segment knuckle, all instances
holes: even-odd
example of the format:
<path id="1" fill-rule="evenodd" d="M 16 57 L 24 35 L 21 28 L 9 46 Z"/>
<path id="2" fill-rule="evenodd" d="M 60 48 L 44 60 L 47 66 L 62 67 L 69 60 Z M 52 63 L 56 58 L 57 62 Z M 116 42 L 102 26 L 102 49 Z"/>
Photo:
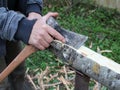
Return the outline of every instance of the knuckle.
<path id="1" fill-rule="evenodd" d="M 50 41 L 49 39 L 49 43 L 51 43 L 54 39 L 52 37 Z"/>
<path id="2" fill-rule="evenodd" d="M 49 47 L 49 44 L 46 42 L 44 45 L 45 48 Z"/>
<path id="3" fill-rule="evenodd" d="M 44 32 L 41 32 L 40 35 L 39 40 L 42 40 L 43 35 L 44 37 Z"/>
<path id="4" fill-rule="evenodd" d="M 41 41 L 46 32 L 44 30 L 40 32 L 39 38 Z"/>
<path id="5" fill-rule="evenodd" d="M 39 43 L 43 38 L 41 36 L 44 34 L 41 34 L 41 35 L 38 40 Z"/>
<path id="6" fill-rule="evenodd" d="M 40 47 L 40 50 L 45 50 L 45 47 Z"/>
<path id="7" fill-rule="evenodd" d="M 39 45 L 38 44 L 38 40 L 35 40 L 34 43 L 35 46 Z"/>
<path id="8" fill-rule="evenodd" d="M 45 50 L 45 46 L 44 48 L 41 44 L 37 44 L 36 47 L 41 50 Z"/>
<path id="9" fill-rule="evenodd" d="M 39 47 L 38 43 L 34 45 L 36 48 L 40 48 Z"/>
<path id="10" fill-rule="evenodd" d="M 40 34 L 39 34 L 37 35 L 36 36 L 34 44 L 35 43 L 39 43 L 39 42 L 42 38 Z"/>
<path id="11" fill-rule="evenodd" d="M 64 37 L 62 35 L 61 40 L 64 40 Z"/>
<path id="12" fill-rule="evenodd" d="M 56 33 L 52 34 L 55 36 L 53 37 L 58 37 L 58 34 Z"/>
<path id="13" fill-rule="evenodd" d="M 49 40 L 48 43 L 50 44 L 52 41 L 53 40 Z"/>
<path id="14" fill-rule="evenodd" d="M 54 14 L 52 12 L 48 12 L 49 15 Z"/>
<path id="15" fill-rule="evenodd" d="M 46 48 L 48 48 L 50 44 L 48 44 L 47 43 Z"/>
<path id="16" fill-rule="evenodd" d="M 44 29 L 46 29 L 47 25 L 48 24 L 43 24 L 41 27 Z"/>

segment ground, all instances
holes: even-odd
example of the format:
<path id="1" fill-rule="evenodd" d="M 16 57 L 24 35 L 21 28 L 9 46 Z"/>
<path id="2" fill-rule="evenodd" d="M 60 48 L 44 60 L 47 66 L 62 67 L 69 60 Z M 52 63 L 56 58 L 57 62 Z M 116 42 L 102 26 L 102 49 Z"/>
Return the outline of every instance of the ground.
<path id="1" fill-rule="evenodd" d="M 72 7 L 74 8 L 66 9 L 66 7 L 59 7 L 55 6 L 45 7 L 43 11 L 43 14 L 45 14 L 49 11 L 55 11 L 59 13 L 59 18 L 58 16 L 57 20 L 61 26 L 69 30 L 85 35 L 89 37 L 86 43 L 86 46 L 92 49 L 97 52 L 98 52 L 107 57 L 110 58 L 118 63 L 120 63 L 120 21 L 120 14 L 114 10 L 98 7 L 86 4 L 79 4 L 79 5 Z M 68 87 L 69 85 L 70 90 L 72 90 L 74 82 L 73 84 L 73 81 L 75 81 L 71 78 L 73 78 L 75 73 L 69 70 L 63 64 L 63 63 L 58 60 L 52 53 L 47 50 L 43 51 L 40 51 L 34 54 L 27 59 L 27 63 L 28 73 L 34 77 L 36 75 L 38 75 L 38 73 L 43 73 L 47 66 L 49 67 L 49 73 L 46 74 L 44 78 L 43 76 L 42 78 L 44 82 L 48 83 L 48 81 L 46 82 L 47 79 L 53 77 L 49 82 L 49 84 L 54 83 L 56 83 L 60 81 L 59 78 L 60 79 L 62 80 L 66 79 L 66 72 L 71 74 L 68 74 L 69 78 L 70 77 L 72 84 L 69 81 Z M 48 89 L 46 90 L 57 90 L 58 86 L 55 87 L 53 84 L 53 87 L 51 87 Z M 90 86 L 94 86 L 94 82 L 91 82 Z M 37 80 L 35 79 L 32 80 L 35 81 L 36 84 L 38 84 Z M 107 90 L 105 87 L 103 90 Z"/>

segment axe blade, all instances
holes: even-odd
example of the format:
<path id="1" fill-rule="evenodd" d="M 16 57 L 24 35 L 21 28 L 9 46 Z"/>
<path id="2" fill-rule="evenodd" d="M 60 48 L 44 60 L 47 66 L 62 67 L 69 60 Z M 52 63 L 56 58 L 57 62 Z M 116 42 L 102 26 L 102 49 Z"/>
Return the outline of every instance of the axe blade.
<path id="1" fill-rule="evenodd" d="M 80 48 L 80 46 L 82 46 L 87 39 L 88 37 L 74 32 L 70 31 L 60 27 L 57 21 L 52 17 L 50 17 L 47 21 L 46 23 L 52 27 L 56 30 L 62 35 L 64 36 L 66 40 L 66 44 L 67 44 L 75 48 L 76 49 Z"/>
<path id="2" fill-rule="evenodd" d="M 60 28 L 62 29 L 58 32 L 65 37 L 66 43 L 67 44 L 75 48 L 75 49 L 79 49 L 86 41 L 88 38 L 88 37 L 74 32 L 67 30 L 66 30 L 62 28 Z"/>

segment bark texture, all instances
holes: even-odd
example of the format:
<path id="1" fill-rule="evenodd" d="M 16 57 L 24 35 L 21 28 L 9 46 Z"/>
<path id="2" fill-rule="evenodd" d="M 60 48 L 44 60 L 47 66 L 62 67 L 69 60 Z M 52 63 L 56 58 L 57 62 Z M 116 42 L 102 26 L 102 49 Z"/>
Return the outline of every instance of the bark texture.
<path id="1" fill-rule="evenodd" d="M 111 90 L 119 90 L 120 88 L 120 65 L 109 59 L 91 50 L 84 46 L 80 47 L 79 50 L 76 50 L 76 49 L 72 47 L 62 43 L 58 41 L 55 41 L 51 43 L 51 45 L 50 50 L 59 58 L 68 65 L 69 65 L 79 71 L 94 79 L 105 86 L 106 86 Z"/>

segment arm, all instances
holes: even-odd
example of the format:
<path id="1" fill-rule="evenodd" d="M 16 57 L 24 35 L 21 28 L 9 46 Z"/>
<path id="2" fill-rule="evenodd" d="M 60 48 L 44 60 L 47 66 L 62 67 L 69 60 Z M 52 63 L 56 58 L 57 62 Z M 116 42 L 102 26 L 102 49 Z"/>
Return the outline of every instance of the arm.
<path id="1" fill-rule="evenodd" d="M 22 15 L 24 14 L 17 13 L 13 11 L 8 11 L 4 8 L 0 8 L 0 38 L 6 40 L 12 41 L 13 40 L 22 40 L 24 43 L 29 44 L 30 44 L 41 50 L 42 50 L 46 49 L 53 40 L 53 38 L 55 38 L 59 40 L 64 42 L 64 37 L 62 36 L 55 30 L 48 25 L 47 26 L 46 21 L 49 17 L 53 16 L 57 16 L 59 14 L 55 13 L 48 13 L 48 14 L 44 16 L 40 19 L 36 21 L 37 20 L 29 20 L 24 16 Z"/>
<path id="2" fill-rule="evenodd" d="M 28 14 L 32 12 L 33 12 L 37 13 L 41 15 L 42 14 L 43 2 L 42 0 L 27 0 L 27 6 L 26 13 Z"/>
<path id="3" fill-rule="evenodd" d="M 4 40 L 14 41 L 15 40 L 20 40 L 27 44 L 28 44 L 28 42 L 33 26 L 36 20 L 28 20 L 24 15 L 11 10 L 7 10 L 6 8 L 2 7 L 0 9 L 0 38 Z"/>
<path id="4" fill-rule="evenodd" d="M 1 7 L 0 10 L 0 38 L 6 40 L 10 40 L 8 41 L 14 40 L 14 36 L 17 30 L 19 21 L 25 17 L 25 16 L 19 13 L 18 15 L 18 13 L 13 11 L 9 11 L 5 8 Z"/>
<path id="5" fill-rule="evenodd" d="M 22 12 L 23 14 L 25 14 L 26 16 L 29 16 L 30 13 L 34 13 L 32 16 L 33 17 L 33 15 L 34 15 L 38 17 L 38 15 L 41 15 L 42 14 L 43 1 L 42 0 L 18 0 L 19 2 L 18 2 L 18 11 Z M 36 14 L 36 15 L 35 14 Z"/>
<path id="6" fill-rule="evenodd" d="M 42 0 L 19 0 L 18 4 L 18 6 L 19 4 L 18 9 L 27 16 L 29 17 L 25 19 L 22 19 L 19 23 L 18 29 L 16 34 L 15 35 L 15 39 L 20 40 L 22 40 L 24 43 L 29 44 L 28 42 L 32 29 L 33 25 L 34 25 L 36 20 L 34 19 L 40 19 L 41 17 L 42 6 L 43 6 Z M 26 35 L 23 34 L 26 33 Z M 22 31 L 25 30 L 24 32 Z"/>
<path id="7" fill-rule="evenodd" d="M 28 1 L 27 5 L 28 3 L 27 7 L 27 12 L 26 10 L 28 17 L 29 20 L 36 19 L 40 19 L 42 14 L 43 1 L 41 0 L 28 0 Z M 35 3 L 31 2 L 33 1 L 37 3 Z"/>
<path id="8" fill-rule="evenodd" d="M 25 15 L 26 15 L 27 17 L 30 12 L 34 12 L 40 14 L 42 13 L 42 9 L 43 3 L 42 5 L 42 0 L 11 0 L 13 1 L 9 0 L 8 1 L 8 9 L 11 10 L 19 11 Z M 3 0 L 5 1 L 7 0 Z"/>

